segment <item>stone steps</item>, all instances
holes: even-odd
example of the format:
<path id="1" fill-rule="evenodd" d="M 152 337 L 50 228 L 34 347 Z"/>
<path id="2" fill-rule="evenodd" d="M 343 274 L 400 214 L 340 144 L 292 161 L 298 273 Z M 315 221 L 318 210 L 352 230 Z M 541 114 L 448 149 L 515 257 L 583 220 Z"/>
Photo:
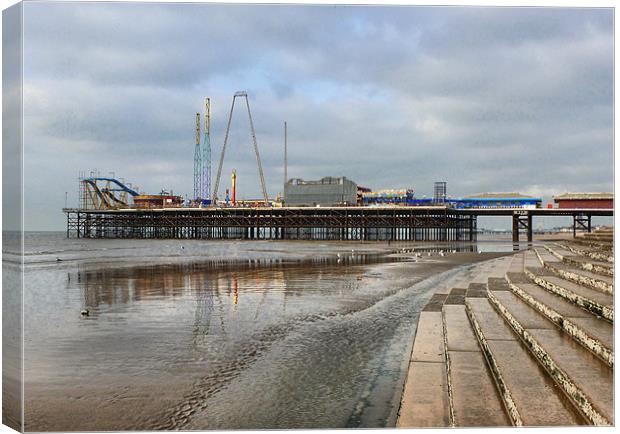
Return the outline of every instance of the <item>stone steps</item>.
<path id="1" fill-rule="evenodd" d="M 545 245 L 544 247 L 552 254 L 562 261 L 570 265 L 573 265 L 587 271 L 593 272 L 601 275 L 613 277 L 613 264 L 606 262 L 593 260 L 593 259 L 581 256 L 576 256 L 571 252 L 561 248 L 556 245 L 551 246 Z"/>
<path id="2" fill-rule="evenodd" d="M 578 268 L 563 263 L 544 249 L 534 249 L 538 256 L 542 261 L 545 268 L 562 278 L 590 288 L 611 294 L 613 294 L 613 278 L 607 276 L 603 276 Z"/>
<path id="3" fill-rule="evenodd" d="M 613 243 L 606 241 L 601 241 L 591 240 L 580 238 L 575 238 L 571 240 L 571 244 L 572 243 L 589 247 L 605 251 L 613 252 Z"/>
<path id="4" fill-rule="evenodd" d="M 596 233 L 587 233 L 582 236 L 583 239 L 590 240 L 602 241 L 609 242 L 613 242 L 613 233 L 604 233 L 600 232 L 598 233 L 594 232 Z"/>
<path id="5" fill-rule="evenodd" d="M 510 281 L 509 286 L 513 292 L 531 306 L 571 336 L 578 342 L 596 355 L 608 365 L 613 367 L 614 363 L 613 346 L 613 325 L 606 321 L 596 317 L 562 297 L 549 292 L 528 279 L 524 272 L 516 282 Z M 490 282 L 489 288 L 493 287 Z"/>
<path id="6" fill-rule="evenodd" d="M 483 352 L 493 374 L 506 408 L 515 426 L 560 426 L 584 424 L 584 419 L 568 400 L 546 372 L 539 364 L 486 298 L 466 298 L 467 311 Z"/>
<path id="7" fill-rule="evenodd" d="M 613 299 L 612 295 L 562 279 L 541 266 L 545 261 L 567 266 L 556 259 L 544 258 L 549 252 L 539 255 L 534 251 L 525 251 L 501 261 L 501 270 L 506 274 L 501 277 L 490 261 L 469 276 L 470 281 L 458 280 L 461 286 L 435 294 L 426 306 L 420 317 L 397 425 L 401 427 L 563 426 L 580 425 L 613 425 Z M 604 315 L 598 317 L 592 313 L 597 303 Z M 562 287 L 563 296 L 552 291 Z M 486 285 L 481 282 L 486 275 Z"/>
<path id="8" fill-rule="evenodd" d="M 463 298 L 462 304 L 445 304 L 443 310 L 449 402 L 450 402 L 452 426 L 460 427 L 487 426 L 494 427 L 511 425 L 496 387 L 468 318 Z"/>
<path id="9" fill-rule="evenodd" d="M 435 294 L 427 304 L 420 315 L 397 423 L 397 427 L 498 426 L 510 426 L 510 420 L 506 413 L 469 322 L 465 309 L 465 297 L 487 296 L 480 292 L 480 284 L 472 283 L 469 288 L 454 288 L 447 294 Z"/>
<path id="10" fill-rule="evenodd" d="M 568 242 L 564 242 L 562 243 L 556 243 L 561 247 L 575 254 L 589 257 L 595 260 L 613 263 L 613 254 L 609 251 L 603 251 L 599 249 L 593 248 L 589 248 L 581 245 Z"/>
<path id="11" fill-rule="evenodd" d="M 575 283 L 556 276 L 543 268 L 527 268 L 523 271 L 530 279 L 540 286 L 558 295 L 597 316 L 602 317 L 613 323 L 614 314 L 613 296 Z M 510 272 L 507 276 L 509 280 L 513 280 L 514 276 Z"/>
<path id="12" fill-rule="evenodd" d="M 571 400 L 573 404 L 590 423 L 597 425 L 613 425 L 613 370 L 590 352 L 584 348 L 543 316 L 510 291 L 489 291 L 489 301 L 517 334 L 549 375 Z"/>

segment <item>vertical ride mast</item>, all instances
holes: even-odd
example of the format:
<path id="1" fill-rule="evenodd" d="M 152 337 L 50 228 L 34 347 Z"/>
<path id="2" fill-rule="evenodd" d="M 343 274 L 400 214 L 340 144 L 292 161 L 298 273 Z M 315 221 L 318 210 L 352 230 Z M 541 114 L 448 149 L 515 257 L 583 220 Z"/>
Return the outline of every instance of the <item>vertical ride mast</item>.
<path id="1" fill-rule="evenodd" d="M 265 206 L 268 206 L 268 197 L 265 184 L 263 171 L 259 153 L 257 141 L 247 93 L 246 91 L 241 91 L 234 94 L 227 124 L 227 128 L 218 167 L 216 182 L 213 191 L 213 200 L 216 200 L 218 191 L 222 168 L 226 147 L 228 140 L 230 127 L 236 98 L 239 97 L 245 98 L 248 115 L 250 126 L 251 134 L 259 172 L 259 177 Z"/>
<path id="2" fill-rule="evenodd" d="M 196 113 L 196 123 L 195 142 L 194 165 L 194 199 L 201 199 L 202 187 L 202 164 L 200 144 L 200 113 Z"/>

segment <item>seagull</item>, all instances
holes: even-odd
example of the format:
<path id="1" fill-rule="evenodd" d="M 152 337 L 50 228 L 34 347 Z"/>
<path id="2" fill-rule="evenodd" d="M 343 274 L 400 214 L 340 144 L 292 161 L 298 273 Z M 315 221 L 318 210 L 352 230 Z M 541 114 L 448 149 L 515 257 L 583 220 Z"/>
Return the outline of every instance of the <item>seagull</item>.
<path id="1" fill-rule="evenodd" d="M 81 315 L 84 316 L 89 316 L 89 310 L 87 309 L 83 309 L 85 310 L 81 310 Z"/>
<path id="2" fill-rule="evenodd" d="M 61 262 L 63 260 L 61 258 L 57 257 L 56 260 L 57 262 Z"/>

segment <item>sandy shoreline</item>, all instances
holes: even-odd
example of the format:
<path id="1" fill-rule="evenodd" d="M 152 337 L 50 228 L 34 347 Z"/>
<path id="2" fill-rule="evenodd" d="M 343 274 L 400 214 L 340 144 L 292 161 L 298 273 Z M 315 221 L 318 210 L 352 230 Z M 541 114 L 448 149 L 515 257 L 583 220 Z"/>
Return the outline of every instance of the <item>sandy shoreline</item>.
<path id="1" fill-rule="evenodd" d="M 288 339 L 285 335 L 260 350 L 240 347 L 237 359 L 244 363 L 228 374 L 212 372 L 206 377 L 194 368 L 180 368 L 185 374 L 180 376 L 172 372 L 166 374 L 153 367 L 158 374 L 156 382 L 148 375 L 114 374 L 113 381 L 100 381 L 95 378 L 87 382 L 75 381 L 73 386 L 46 381 L 40 376 L 26 383 L 26 429 L 51 431 L 177 428 L 202 429 L 292 427 L 298 426 L 248 416 L 235 419 L 213 418 L 211 411 L 218 408 L 229 388 L 245 380 L 244 370 L 251 369 L 279 345 Z M 438 252 L 415 258 L 418 262 L 392 262 L 414 257 L 410 252 L 402 252 L 402 247 L 391 245 L 362 245 L 318 243 L 302 243 L 291 257 L 282 258 L 282 254 L 272 247 L 266 252 L 254 248 L 242 253 L 242 258 L 212 258 L 213 264 L 230 263 L 228 269 L 239 267 L 246 270 L 276 269 L 285 271 L 289 268 L 335 266 L 354 271 L 339 278 L 343 286 L 360 285 L 372 292 L 373 286 L 394 283 L 393 293 L 397 294 L 432 277 L 449 270 L 504 255 L 503 253 L 457 253 L 440 256 Z M 133 270 L 132 279 L 171 263 L 178 266 L 177 273 L 187 273 L 187 265 L 196 262 L 195 258 L 160 258 L 154 263 L 150 261 L 137 261 L 122 268 Z M 112 273 L 114 281 L 125 278 L 123 272 L 106 262 L 97 267 L 87 261 L 79 263 L 80 273 Z M 393 426 L 402 390 L 382 391 L 395 403 L 387 423 Z M 375 426 L 379 422 L 364 422 L 370 410 L 364 409 L 359 423 Z M 304 330 L 305 324 L 299 323 L 289 332 L 294 334 Z M 336 423 L 322 424 L 318 422 L 314 426 L 337 428 L 342 424 Z M 427 288 L 420 300 L 420 306 L 433 291 Z M 361 311 L 371 308 L 382 301 L 380 297 Z M 74 268 L 65 263 L 57 265 L 61 269 Z M 400 258 L 379 258 L 397 253 Z M 409 346 L 413 341 L 413 332 L 409 330 Z M 203 405 L 209 404 L 210 412 L 205 412 Z M 352 255 L 351 249 L 363 252 Z M 248 297 L 241 292 L 240 297 L 244 300 Z M 365 259 L 356 262 L 355 257 Z M 347 315 L 355 315 L 355 309 Z M 154 282 L 145 281 L 147 286 Z M 403 355 L 408 359 L 409 352 Z M 29 367 L 35 369 L 36 364 Z"/>

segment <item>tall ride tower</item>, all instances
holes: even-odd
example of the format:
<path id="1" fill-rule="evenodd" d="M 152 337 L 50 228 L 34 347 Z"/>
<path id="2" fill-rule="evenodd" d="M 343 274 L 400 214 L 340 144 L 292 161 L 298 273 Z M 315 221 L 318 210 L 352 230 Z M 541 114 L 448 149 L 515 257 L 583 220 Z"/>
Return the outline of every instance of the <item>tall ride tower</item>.
<path id="1" fill-rule="evenodd" d="M 218 169 L 212 194 L 214 204 L 217 197 L 223 163 L 232 119 L 236 98 L 244 98 L 245 100 L 248 114 L 250 130 L 259 173 L 259 178 L 263 196 L 265 206 L 268 206 L 269 202 L 264 179 L 263 171 L 258 148 L 254 126 L 249 104 L 247 92 L 243 91 L 234 93 L 231 108 L 229 114 L 224 141 L 219 161 Z"/>
<path id="2" fill-rule="evenodd" d="M 202 162 L 200 144 L 200 113 L 196 113 L 196 123 L 195 142 L 194 165 L 194 199 L 201 199 L 202 187 L 203 184 L 202 179 Z"/>
<path id="3" fill-rule="evenodd" d="M 202 156 L 202 198 L 207 199 L 211 197 L 211 156 L 210 133 L 210 98 L 205 98 L 204 139 L 203 143 Z"/>

